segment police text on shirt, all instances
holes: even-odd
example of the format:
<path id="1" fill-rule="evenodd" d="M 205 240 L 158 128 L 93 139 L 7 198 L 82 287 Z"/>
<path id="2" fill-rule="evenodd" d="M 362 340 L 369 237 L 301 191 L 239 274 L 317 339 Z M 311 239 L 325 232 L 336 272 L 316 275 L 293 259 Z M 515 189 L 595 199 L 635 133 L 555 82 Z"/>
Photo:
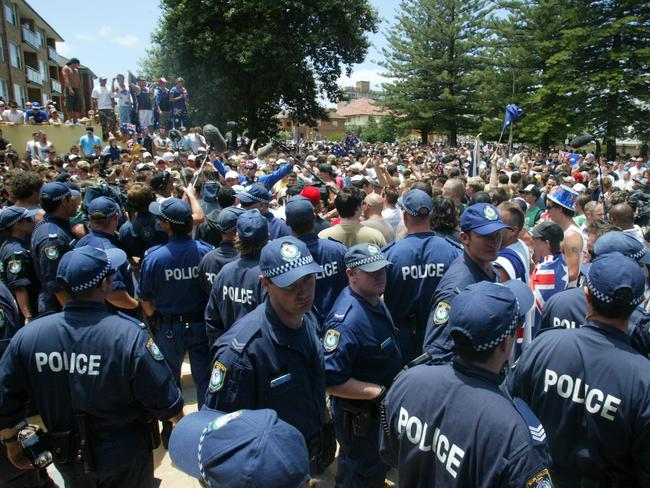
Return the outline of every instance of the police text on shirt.
<path id="1" fill-rule="evenodd" d="M 78 353 L 72 352 L 69 357 L 67 352 L 59 352 L 55 351 L 50 353 L 38 352 L 35 353 L 36 368 L 39 373 L 43 373 L 43 367 L 46 366 L 53 372 L 69 371 L 70 374 L 79 373 L 77 374 L 94 376 L 99 375 L 101 363 L 101 355 Z"/>
<path id="2" fill-rule="evenodd" d="M 402 279 L 406 280 L 408 276 L 413 279 L 422 279 L 430 277 L 442 277 L 445 272 L 445 267 L 444 263 L 426 263 L 428 264 L 405 266 L 401 267 L 402 273 Z"/>

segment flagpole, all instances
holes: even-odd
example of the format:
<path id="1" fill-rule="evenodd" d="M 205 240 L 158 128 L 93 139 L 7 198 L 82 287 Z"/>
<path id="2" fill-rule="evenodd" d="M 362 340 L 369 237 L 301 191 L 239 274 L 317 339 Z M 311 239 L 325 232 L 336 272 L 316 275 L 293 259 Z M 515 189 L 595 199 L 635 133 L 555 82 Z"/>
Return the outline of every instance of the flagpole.
<path id="1" fill-rule="evenodd" d="M 513 133 L 513 128 L 514 122 L 513 120 L 510 124 L 510 128 L 508 146 L 508 157 L 510 157 L 512 145 Z"/>

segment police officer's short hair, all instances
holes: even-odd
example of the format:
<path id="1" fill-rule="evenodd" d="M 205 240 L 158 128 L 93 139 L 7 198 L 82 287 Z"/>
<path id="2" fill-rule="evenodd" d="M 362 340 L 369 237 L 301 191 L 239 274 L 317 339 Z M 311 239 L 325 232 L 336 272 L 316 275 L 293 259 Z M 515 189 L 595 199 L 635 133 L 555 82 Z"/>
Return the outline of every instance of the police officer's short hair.
<path id="1" fill-rule="evenodd" d="M 452 331 L 450 334 L 454 342 L 454 351 L 462 358 L 470 361 L 474 361 L 484 363 L 490 359 L 498 345 L 491 349 L 480 351 L 476 351 L 473 347 L 470 340 L 465 335 L 458 331 Z"/>
<path id="2" fill-rule="evenodd" d="M 70 198 L 70 194 L 66 197 L 57 200 L 53 200 L 47 195 L 44 194 L 40 196 L 40 206 L 46 213 L 50 213 L 55 212 L 66 199 Z"/>
<path id="3" fill-rule="evenodd" d="M 637 306 L 629 304 L 634 299 L 632 290 L 628 288 L 622 288 L 617 291 L 613 302 L 609 303 L 600 300 L 592 293 L 590 294 L 591 298 L 591 304 L 594 311 L 608 318 L 619 319 L 628 319 Z"/>
<path id="4" fill-rule="evenodd" d="M 341 218 L 349 218 L 353 217 L 362 204 L 365 196 L 361 190 L 353 186 L 347 186 L 340 190 L 335 199 L 335 206 Z"/>
<path id="5" fill-rule="evenodd" d="M 192 216 L 189 216 L 184 224 L 178 224 L 168 221 L 161 216 L 161 219 L 166 221 L 170 226 L 171 232 L 176 236 L 184 236 L 188 234 L 188 233 L 192 231 L 193 224 L 193 220 Z"/>

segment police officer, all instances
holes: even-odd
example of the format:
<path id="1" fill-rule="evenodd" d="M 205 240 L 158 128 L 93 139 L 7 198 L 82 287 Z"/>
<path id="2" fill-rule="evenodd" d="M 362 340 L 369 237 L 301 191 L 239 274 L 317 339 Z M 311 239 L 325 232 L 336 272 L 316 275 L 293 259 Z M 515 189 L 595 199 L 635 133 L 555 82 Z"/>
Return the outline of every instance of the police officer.
<path id="1" fill-rule="evenodd" d="M 552 487 L 544 428 L 526 404 L 518 399 L 514 400 L 499 388 L 503 380 L 502 367 L 509 357 L 516 340 L 516 329 L 523 325 L 526 313 L 533 303 L 533 296 L 527 285 L 517 280 L 511 280 L 502 285 L 485 281 L 469 285 L 455 298 L 447 326 L 453 339 L 456 355 L 451 365 L 432 362 L 412 367 L 398 377 L 382 404 L 384 428 L 381 443 L 381 456 L 390 464 L 399 468 L 399 486 L 420 487 L 444 487 L 493 486 L 517 488 L 528 487 Z"/>
<path id="2" fill-rule="evenodd" d="M 29 240 L 34 227 L 34 218 L 39 210 L 35 209 L 28 210 L 22 207 L 12 206 L 0 212 L 0 226 L 8 233 L 7 238 L 0 248 L 0 278 L 13 294 L 16 299 L 22 316 L 19 320 L 21 324 L 26 324 L 31 318 L 37 314 L 38 304 L 39 282 L 35 274 L 33 262 L 29 245 Z"/>
<path id="3" fill-rule="evenodd" d="M 185 352 L 189 352 L 192 376 L 197 388 L 197 400 L 199 407 L 202 405 L 210 374 L 209 350 L 203 318 L 206 300 L 200 286 L 198 271 L 198 264 L 205 255 L 212 250 L 211 246 L 201 241 L 196 241 L 191 238 L 192 223 L 192 213 L 188 202 L 174 198 L 169 198 L 161 203 L 152 202 L 149 209 L 152 214 L 157 215 L 162 229 L 167 232 L 169 239 L 167 244 L 150 248 L 145 254 L 141 267 L 141 273 L 138 290 L 144 312 L 155 329 L 154 336 L 175 378 L 179 381 Z M 166 436 L 170 431 L 170 425 L 166 424 L 163 432 Z"/>
<path id="4" fill-rule="evenodd" d="M 91 486 L 114 487 L 153 485 L 153 442 L 158 424 L 153 418 L 178 420 L 182 415 L 183 402 L 181 392 L 155 343 L 141 323 L 129 317 L 108 314 L 103 302 L 110 291 L 113 274 L 126 259 L 125 253 L 118 249 L 102 250 L 87 246 L 67 252 L 60 261 L 57 277 L 72 296 L 62 312 L 38 318 L 15 335 L 0 363 L 0 436 L 7 447 L 10 460 L 19 468 L 31 467 L 15 437 L 25 424 L 24 413 L 25 402 L 30 399 L 36 406 L 48 431 L 48 439 L 55 464 L 67 486 Z"/>
<path id="5" fill-rule="evenodd" d="M 379 403 L 402 365 L 396 330 L 389 312 L 380 297 L 386 286 L 386 267 L 391 264 L 374 244 L 362 243 L 351 247 L 345 255 L 346 271 L 349 283 L 337 299 L 325 321 L 324 341 L 327 392 L 331 397 L 332 414 L 334 419 L 336 436 L 340 446 L 336 475 L 336 487 L 383 487 L 388 467 L 379 459 Z"/>
<path id="6" fill-rule="evenodd" d="M 59 311 L 68 299 L 67 293 L 57 284 L 56 273 L 58 264 L 63 255 L 74 247 L 76 240 L 70 225 L 70 219 L 76 215 L 79 204 L 78 200 L 79 192 L 71 189 L 61 182 L 54 182 L 44 185 L 41 189 L 40 198 L 41 206 L 46 213 L 41 221 L 35 226 L 31 240 L 31 250 L 34 262 L 35 272 L 41 283 L 41 290 L 39 295 L 38 308 L 39 313 Z"/>
<path id="7" fill-rule="evenodd" d="M 265 300 L 266 290 L 259 279 L 261 272 L 259 263 L 261 250 L 268 241 L 268 222 L 256 208 L 245 212 L 238 217 L 236 224 L 239 241 L 238 245 L 241 256 L 234 261 L 225 265 L 216 277 L 213 285 L 205 312 L 206 327 L 211 344 L 222 334 L 233 326 L 235 322 L 253 310 Z"/>
<path id="8" fill-rule="evenodd" d="M 312 461 L 322 456 L 321 433 L 326 416 L 325 395 L 325 374 L 322 349 L 318 336 L 317 323 L 310 311 L 313 303 L 315 286 L 315 275 L 323 269 L 315 262 L 303 242 L 290 236 L 270 241 L 263 249 L 260 256 L 261 280 L 268 293 L 266 300 L 250 313 L 238 321 L 218 339 L 214 347 L 213 367 L 205 403 L 208 407 L 227 412 L 243 409 L 269 408 L 275 410 L 280 418 L 298 429 L 305 439 Z"/>
<path id="9" fill-rule="evenodd" d="M 90 246 L 101 249 L 121 248 L 116 234 L 119 218 L 119 208 L 116 202 L 110 198 L 102 196 L 92 200 L 88 206 L 88 215 L 90 222 L 90 231 L 76 243 L 76 247 Z M 115 274 L 112 283 L 113 289 L 106 300 L 110 303 L 109 310 L 120 309 L 124 311 L 129 310 L 133 311 L 138 307 L 138 303 L 134 296 L 134 279 L 129 265 L 126 261 Z"/>
<path id="10" fill-rule="evenodd" d="M 286 204 L 285 211 L 287 223 L 295 235 L 306 244 L 315 261 L 322 266 L 324 272 L 316 274 L 316 291 L 314 305 L 322 321 L 328 315 L 333 304 L 340 293 L 347 285 L 344 256 L 347 251 L 346 246 L 333 239 L 319 239 L 315 231 L 315 217 L 314 208 L 310 200 L 302 196 L 293 196 Z"/>
<path id="11" fill-rule="evenodd" d="M 235 246 L 235 239 L 237 235 L 237 219 L 245 210 L 234 206 L 220 210 L 217 217 L 216 226 L 219 231 L 221 236 L 221 240 L 214 250 L 205 255 L 199 264 L 199 273 L 201 285 L 206 296 L 209 296 L 215 278 L 224 265 L 238 258 L 239 254 Z"/>
<path id="12" fill-rule="evenodd" d="M 405 364 L 421 354 L 426 324 L 431 308 L 431 301 L 439 283 L 453 261 L 461 254 L 461 250 L 445 239 L 436 236 L 430 229 L 429 217 L 433 207 L 432 198 L 420 189 L 413 189 L 400 198 L 397 205 L 402 209 L 404 224 L 408 232 L 404 239 L 391 243 L 382 250 L 387 259 L 395 264 L 387 269 L 387 283 L 384 299 L 399 331 L 400 350 Z"/>
<path id="13" fill-rule="evenodd" d="M 523 353 L 507 381 L 511 394 L 526 401 L 545 426 L 549 440 L 554 480 L 562 487 L 586 486 L 621 487 L 650 486 L 650 362 L 631 347 L 627 333 L 630 314 L 643 299 L 645 279 L 643 271 L 635 261 L 618 252 L 598 256 L 591 264 L 587 273 L 587 322 L 579 329 L 550 329 L 541 333 Z"/>
<path id="14" fill-rule="evenodd" d="M 247 210 L 254 209 L 258 209 L 268 222 L 270 239 L 275 239 L 279 237 L 291 235 L 291 230 L 284 221 L 275 217 L 269 210 L 269 204 L 272 199 L 271 192 L 256 184 L 247 188 L 241 192 L 236 193 L 236 196 L 239 200 L 242 207 Z"/>
<path id="15" fill-rule="evenodd" d="M 427 322 L 423 350 L 435 357 L 439 357 L 448 360 L 452 358 L 452 342 L 446 325 L 455 296 L 463 289 L 470 284 L 482 281 L 498 282 L 498 275 L 492 263 L 496 260 L 501 246 L 502 238 L 501 230 L 509 227 L 502 222 L 499 212 L 492 204 L 478 203 L 467 208 L 461 217 L 461 238 L 464 249 L 463 254 L 456 258 L 439 284 L 433 298 L 433 306 Z"/>

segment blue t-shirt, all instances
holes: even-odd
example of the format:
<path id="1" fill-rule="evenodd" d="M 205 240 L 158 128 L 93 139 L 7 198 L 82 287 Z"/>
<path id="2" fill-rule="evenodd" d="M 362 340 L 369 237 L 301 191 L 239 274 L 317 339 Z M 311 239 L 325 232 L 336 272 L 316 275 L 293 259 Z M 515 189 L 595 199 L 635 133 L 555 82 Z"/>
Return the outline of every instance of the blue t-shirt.
<path id="1" fill-rule="evenodd" d="M 101 140 L 98 136 L 92 135 L 94 136 L 85 135 L 80 138 L 79 146 L 82 148 L 84 155 L 90 155 L 94 154 L 94 146 L 101 145 Z"/>

